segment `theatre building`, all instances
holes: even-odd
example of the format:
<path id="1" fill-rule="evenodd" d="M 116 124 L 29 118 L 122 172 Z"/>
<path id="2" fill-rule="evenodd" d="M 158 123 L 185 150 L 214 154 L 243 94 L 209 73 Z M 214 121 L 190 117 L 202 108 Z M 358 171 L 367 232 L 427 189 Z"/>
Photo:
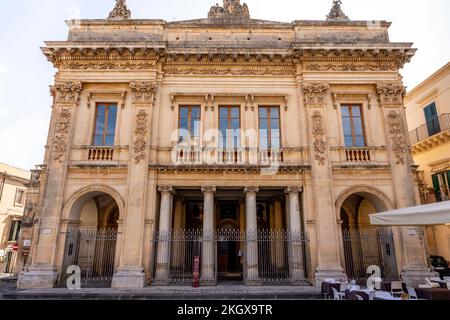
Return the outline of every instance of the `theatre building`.
<path id="1" fill-rule="evenodd" d="M 19 277 L 19 288 L 66 286 L 68 266 L 80 267 L 82 287 L 139 288 L 154 285 L 192 285 L 193 275 L 198 270 L 200 286 L 242 282 L 247 285 L 319 285 L 325 278 L 365 280 L 367 266 L 379 265 L 384 279 L 399 279 L 413 284 L 430 274 L 423 231 L 418 228 L 377 228 L 369 224 L 369 214 L 414 205 L 420 201 L 416 168 L 412 160 L 403 100 L 405 91 L 399 71 L 415 53 L 411 43 L 394 43 L 389 40 L 389 21 L 351 21 L 342 10 L 340 1 L 334 1 L 330 12 L 324 21 L 275 22 L 251 18 L 249 7 L 238 0 L 228 0 L 211 8 L 206 18 L 186 21 L 133 20 L 125 2 L 118 0 L 108 19 L 68 21 L 68 40 L 47 42 L 42 52 L 57 70 L 51 90 L 53 97 L 52 114 L 44 162 L 42 166 L 29 265 Z"/>

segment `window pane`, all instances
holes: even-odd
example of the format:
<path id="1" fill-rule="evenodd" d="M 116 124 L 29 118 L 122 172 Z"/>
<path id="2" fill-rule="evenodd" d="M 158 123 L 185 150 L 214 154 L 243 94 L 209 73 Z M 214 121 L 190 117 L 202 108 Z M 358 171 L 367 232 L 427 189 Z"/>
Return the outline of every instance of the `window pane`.
<path id="1" fill-rule="evenodd" d="M 192 107 L 191 112 L 191 118 L 197 120 L 201 119 L 200 118 L 200 108 L 198 107 Z"/>
<path id="2" fill-rule="evenodd" d="M 347 106 L 343 106 L 341 109 L 342 115 L 344 117 L 349 117 L 349 110 Z"/>
<path id="3" fill-rule="evenodd" d="M 364 137 L 362 136 L 357 136 L 355 137 L 356 139 L 356 147 L 364 147 L 365 145 Z"/>
<path id="4" fill-rule="evenodd" d="M 191 127 L 191 134 L 196 138 L 200 137 L 200 123 L 201 125 L 200 121 L 194 121 L 193 126 L 193 131 Z"/>
<path id="5" fill-rule="evenodd" d="M 234 118 L 239 118 L 240 116 L 239 108 L 232 108 L 231 111 L 231 117 Z"/>
<path id="6" fill-rule="evenodd" d="M 179 124 L 180 129 L 184 129 L 187 130 L 189 129 L 188 124 L 188 119 L 186 118 L 180 118 L 180 126 Z"/>
<path id="7" fill-rule="evenodd" d="M 279 108 L 271 108 L 270 111 L 270 115 L 271 119 L 278 119 L 279 117 Z"/>
<path id="8" fill-rule="evenodd" d="M 235 119 L 231 120 L 231 128 L 235 130 L 238 130 L 240 126 L 240 122 L 239 119 Z"/>
<path id="9" fill-rule="evenodd" d="M 347 135 L 344 137 L 345 141 L 345 146 L 348 147 L 353 147 L 353 140 L 352 136 L 347 136 Z"/>
<path id="10" fill-rule="evenodd" d="M 351 136 L 352 134 L 351 126 L 350 122 L 350 118 L 346 117 L 343 117 L 342 122 L 343 120 L 343 125 L 344 135 L 347 136 Z"/>
<path id="11" fill-rule="evenodd" d="M 259 108 L 259 117 L 262 118 L 267 118 L 267 109 L 265 108 Z"/>
<path id="12" fill-rule="evenodd" d="M 105 115 L 106 106 L 102 104 L 99 104 L 97 110 L 97 117 L 104 117 Z"/>
<path id="13" fill-rule="evenodd" d="M 363 135 L 363 132 L 361 118 L 359 117 L 354 117 L 353 120 L 355 132 L 355 135 Z"/>
<path id="14" fill-rule="evenodd" d="M 261 134 L 260 137 L 260 148 L 263 149 L 268 149 L 268 144 L 267 135 Z"/>
<path id="15" fill-rule="evenodd" d="M 103 134 L 104 124 L 104 117 L 98 117 L 96 120 L 96 127 L 95 134 L 97 135 L 101 135 Z"/>
<path id="16" fill-rule="evenodd" d="M 187 120 L 188 116 L 188 108 L 186 107 L 180 107 L 180 118 L 186 118 Z"/>
<path id="17" fill-rule="evenodd" d="M 259 124 L 259 128 L 260 130 L 264 129 L 268 129 L 268 120 L 266 119 L 260 119 Z"/>
<path id="18" fill-rule="evenodd" d="M 228 108 L 224 107 L 221 107 L 220 110 L 220 119 L 227 119 L 228 117 Z"/>
<path id="19" fill-rule="evenodd" d="M 271 118 L 271 120 L 270 125 L 272 129 L 277 129 L 278 131 L 279 127 L 279 121 L 280 120 Z"/>
<path id="20" fill-rule="evenodd" d="M 114 144 L 114 136 L 106 136 L 106 138 L 105 145 L 108 146 L 113 146 Z"/>
<path id="21" fill-rule="evenodd" d="M 358 106 L 353 106 L 352 109 L 352 113 L 353 117 L 359 117 L 361 115 L 360 111 L 360 107 Z"/>
<path id="22" fill-rule="evenodd" d="M 228 129 L 228 119 L 224 118 L 226 119 L 221 118 L 219 122 L 220 128 L 221 130 L 225 130 Z"/>
<path id="23" fill-rule="evenodd" d="M 116 117 L 117 113 L 117 106 L 113 104 L 111 105 L 109 105 L 108 112 L 108 116 L 111 117 Z"/>
<path id="24" fill-rule="evenodd" d="M 116 117 L 108 117 L 108 121 L 107 130 L 106 134 L 109 135 L 114 136 L 115 134 L 116 121 Z"/>

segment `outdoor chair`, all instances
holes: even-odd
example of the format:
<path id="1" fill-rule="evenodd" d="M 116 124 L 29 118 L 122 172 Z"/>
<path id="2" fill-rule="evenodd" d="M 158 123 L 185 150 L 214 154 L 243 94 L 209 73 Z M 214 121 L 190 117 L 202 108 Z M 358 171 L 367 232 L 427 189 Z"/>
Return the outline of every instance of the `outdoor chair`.
<path id="1" fill-rule="evenodd" d="M 333 293 L 334 300 L 342 300 L 341 297 L 340 293 L 334 288 L 331 288 Z"/>
<path id="2" fill-rule="evenodd" d="M 400 281 L 392 281 L 391 284 L 391 293 L 393 297 L 399 297 L 404 293 L 403 288 L 402 282 Z"/>

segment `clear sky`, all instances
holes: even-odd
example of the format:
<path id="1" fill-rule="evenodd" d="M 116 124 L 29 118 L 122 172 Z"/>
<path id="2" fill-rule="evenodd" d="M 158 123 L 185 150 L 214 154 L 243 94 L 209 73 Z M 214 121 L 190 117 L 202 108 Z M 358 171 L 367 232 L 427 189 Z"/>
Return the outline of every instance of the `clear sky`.
<path id="1" fill-rule="evenodd" d="M 42 54 L 40 48 L 45 40 L 65 40 L 67 36 L 67 27 L 64 20 L 75 18 L 105 18 L 113 7 L 114 0 L 1 0 L 0 17 L 0 95 L 0 162 L 28 169 L 42 163 L 49 123 L 51 99 L 48 88 L 53 81 L 54 69 Z M 414 42 L 414 46 L 419 49 L 412 61 L 402 71 L 405 84 L 411 89 L 448 62 L 450 58 L 450 0 L 343 0 L 343 10 L 352 20 L 385 20 L 393 22 L 390 31 L 391 41 L 402 42 Z M 331 7 L 331 0 L 245 0 L 249 7 L 252 18 L 289 22 L 295 20 L 323 20 Z M 127 0 L 128 6 L 131 10 L 133 18 L 165 19 L 169 21 L 202 18 L 206 17 L 210 7 L 221 0 Z"/>

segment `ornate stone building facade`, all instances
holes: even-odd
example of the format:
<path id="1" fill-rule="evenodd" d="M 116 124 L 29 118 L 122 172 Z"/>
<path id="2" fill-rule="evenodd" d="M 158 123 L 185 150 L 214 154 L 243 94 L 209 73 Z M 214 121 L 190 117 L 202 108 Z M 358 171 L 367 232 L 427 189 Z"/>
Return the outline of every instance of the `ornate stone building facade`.
<path id="1" fill-rule="evenodd" d="M 339 1 L 335 1 L 326 21 L 297 21 L 286 23 L 251 19 L 249 7 L 237 0 L 226 1 L 211 8 L 207 19 L 172 22 L 160 20 L 132 20 L 125 1 L 118 1 L 108 19 L 69 21 L 68 41 L 47 42 L 43 52 L 58 70 L 51 90 L 54 102 L 34 228 L 37 235 L 31 251 L 31 265 L 19 278 L 19 288 L 63 286 L 68 265 L 79 265 L 83 280 L 99 279 L 116 288 L 135 288 L 153 284 L 190 283 L 198 267 L 201 285 L 210 285 L 232 279 L 251 284 L 319 284 L 326 278 L 364 278 L 368 264 L 381 264 L 385 278 L 400 276 L 407 282 L 415 282 L 429 274 L 423 234 L 407 228 L 383 230 L 385 237 L 367 223 L 369 213 L 414 205 L 419 199 L 406 125 L 403 101 L 405 90 L 398 70 L 415 54 L 411 44 L 389 42 L 388 22 L 351 21 L 343 12 Z"/>

